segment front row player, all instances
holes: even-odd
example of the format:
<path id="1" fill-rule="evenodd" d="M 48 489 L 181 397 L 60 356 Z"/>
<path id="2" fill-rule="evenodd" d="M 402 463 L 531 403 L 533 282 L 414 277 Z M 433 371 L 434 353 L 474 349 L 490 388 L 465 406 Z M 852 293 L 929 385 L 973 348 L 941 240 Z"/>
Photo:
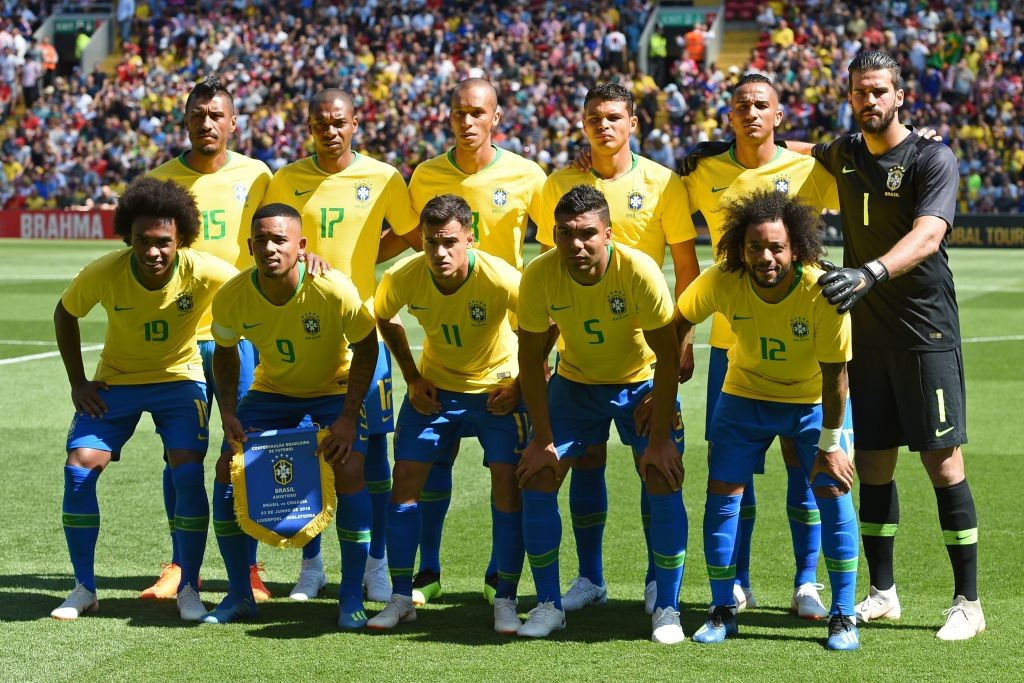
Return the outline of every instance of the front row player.
<path id="1" fill-rule="evenodd" d="M 225 439 L 216 471 L 213 507 L 214 529 L 228 575 L 228 593 L 217 608 L 202 618 L 205 623 L 225 623 L 257 615 L 250 584 L 247 537 L 237 524 L 229 472 L 233 446 L 245 441 L 247 430 L 295 428 L 309 415 L 313 422 L 328 427 L 330 432 L 317 450 L 333 465 L 338 496 L 337 528 L 341 546 L 342 576 L 339 592 L 340 611 L 338 626 L 347 629 L 359 628 L 367 623 L 362 601 L 362 581 L 367 558 L 372 512 L 364 477 L 366 426 L 361 407 L 377 361 L 377 342 L 374 320 L 351 281 L 334 269 L 311 279 L 299 257 L 306 250 L 298 211 L 282 204 L 268 204 L 254 214 L 249 245 L 257 265 L 227 282 L 213 302 L 214 366 Z M 250 392 L 236 404 L 239 364 L 236 346 L 244 333 L 261 355 Z"/>
<path id="2" fill-rule="evenodd" d="M 718 264 L 704 271 L 678 298 L 677 332 L 682 335 L 717 311 L 730 320 L 738 341 L 729 352 L 729 366 L 710 426 L 708 487 L 704 523 L 704 547 L 712 593 L 708 619 L 692 638 L 699 643 L 719 643 L 737 634 L 734 582 L 736 571 L 734 550 L 743 486 L 763 464 L 765 452 L 776 436 L 792 439 L 820 511 L 822 544 L 832 592 L 827 647 L 834 650 L 857 650 L 860 642 L 853 611 L 858 555 L 856 518 L 851 494 L 853 467 L 839 445 L 847 392 L 846 365 L 851 356 L 849 315 L 838 315 L 815 284 L 823 271 L 816 265 L 822 256 L 816 211 L 781 192 L 761 189 L 726 207 L 725 231 L 718 245 Z"/>
<path id="3" fill-rule="evenodd" d="M 133 182 L 119 201 L 114 217 L 114 230 L 130 247 L 107 254 L 83 268 L 62 295 L 54 314 L 57 342 L 71 386 L 71 396 L 76 412 L 68 434 L 62 521 L 77 584 L 65 602 L 50 613 L 55 619 L 70 620 L 98 608 L 94 563 L 100 520 L 96 486 L 99 475 L 110 462 L 118 460 L 123 446 L 132 435 L 143 412 L 150 413 L 163 442 L 175 491 L 174 532 L 181 562 L 181 577 L 177 586 L 177 603 L 182 619 L 196 621 L 206 612 L 198 594 L 198 577 L 207 539 L 209 504 L 204 485 L 203 460 L 207 451 L 208 419 L 205 384 L 196 337 L 197 324 L 220 286 L 237 272 L 233 265 L 189 248 L 199 234 L 200 216 L 192 196 L 175 183 L 144 177 Z M 93 380 L 86 380 L 81 353 L 79 320 L 98 303 L 107 311 L 107 330 L 100 361 Z"/>
<path id="4" fill-rule="evenodd" d="M 473 249 L 473 215 L 465 199 L 447 193 L 427 201 L 420 216 L 423 251 L 402 261 L 384 273 L 373 302 L 379 328 L 402 372 L 409 390 L 400 410 L 395 439 L 394 485 L 388 510 L 387 551 L 394 593 L 385 608 L 368 622 L 369 628 L 388 629 L 417 618 L 413 600 L 413 568 L 422 525 L 419 498 L 435 461 L 449 467 L 460 435 L 475 434 L 479 439 L 491 477 L 498 582 L 494 602 L 494 630 L 514 635 L 521 626 L 515 597 L 524 559 L 521 499 L 514 472 L 530 428 L 520 397 L 515 337 L 507 315 L 517 307 L 520 272 L 500 258 Z M 418 369 L 402 326 L 389 321 L 405 306 L 417 318 L 426 335 Z"/>
<path id="5" fill-rule="evenodd" d="M 521 457 L 517 475 L 523 489 L 523 523 L 526 548 L 537 591 L 538 605 L 517 633 L 521 636 L 544 637 L 566 625 L 560 592 L 558 556 L 562 530 L 557 501 L 558 490 L 572 462 L 590 446 L 608 441 L 610 423 L 614 421 L 621 437 L 633 450 L 639 475 L 645 480 L 651 507 L 651 548 L 654 556 L 657 598 L 652 619 L 653 641 L 668 644 L 682 642 L 684 634 L 679 621 L 678 598 L 685 556 L 687 521 L 681 493 L 683 436 L 682 425 L 673 428 L 680 354 L 673 323 L 672 298 L 659 267 L 647 254 L 613 243 L 608 203 L 600 191 L 588 186 L 574 186 L 555 206 L 554 249 L 541 255 L 527 267 L 521 282 L 519 305 L 521 388 L 533 427 L 533 437 Z M 544 368 L 550 319 L 557 323 L 561 336 L 557 371 L 546 384 Z M 642 427 L 634 420 L 634 409 L 648 400 L 652 403 L 649 421 Z"/>

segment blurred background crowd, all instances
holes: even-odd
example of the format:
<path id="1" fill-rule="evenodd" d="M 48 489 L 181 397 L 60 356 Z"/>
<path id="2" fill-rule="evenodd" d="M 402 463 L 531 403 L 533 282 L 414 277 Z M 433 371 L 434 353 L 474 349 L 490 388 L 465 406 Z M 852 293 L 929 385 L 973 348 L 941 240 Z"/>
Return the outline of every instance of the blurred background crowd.
<path id="1" fill-rule="evenodd" d="M 834 2 L 815 0 L 768 2 L 758 7 L 755 20 L 761 37 L 743 66 L 709 63 L 703 52 L 709 26 L 695 26 L 667 47 L 661 30 L 645 41 L 641 35 L 652 6 L 643 0 L 511 0 L 500 3 L 465 0 L 352 0 L 342 3 L 258 0 L 122 0 L 118 5 L 119 57 L 87 73 L 58 59 L 52 45 L 31 35 L 58 3 L 5 0 L 0 6 L 0 204 L 5 208 L 112 208 L 127 181 L 188 148 L 181 109 L 194 81 L 216 72 L 234 94 L 239 121 L 233 149 L 266 162 L 273 170 L 312 152 L 306 127 L 305 99 L 322 87 L 337 86 L 354 93 L 362 123 L 353 146 L 395 166 L 408 178 L 417 164 L 448 149 L 447 99 L 455 82 L 470 76 L 489 78 L 499 89 L 503 111 L 496 143 L 534 160 L 549 171 L 569 164 L 584 138 L 580 124 L 583 97 L 599 81 L 617 81 L 634 92 L 639 120 L 633 149 L 673 169 L 693 143 L 725 136 L 729 89 L 742 72 L 759 71 L 773 79 L 780 90 L 785 119 L 779 134 L 784 138 L 820 141 L 845 133 L 854 125 L 845 99 L 847 62 L 862 48 L 880 48 L 894 53 L 903 64 L 907 90 L 902 116 L 915 125 L 936 128 L 961 162 L 961 212 L 1024 212 L 1024 5 L 998 0 Z M 638 55 L 654 47 L 647 74 L 638 68 Z"/>

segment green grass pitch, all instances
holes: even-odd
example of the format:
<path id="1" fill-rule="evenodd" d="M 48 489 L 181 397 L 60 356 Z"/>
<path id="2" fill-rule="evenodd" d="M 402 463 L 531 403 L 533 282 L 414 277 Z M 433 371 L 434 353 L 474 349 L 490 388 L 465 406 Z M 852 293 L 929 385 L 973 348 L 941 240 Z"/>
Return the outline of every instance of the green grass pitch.
<path id="1" fill-rule="evenodd" d="M 299 552 L 260 548 L 275 599 L 263 605 L 259 622 L 221 627 L 181 623 L 173 601 L 141 601 L 136 598 L 170 555 L 160 491 L 161 449 L 148 417 L 143 420 L 121 459 L 104 473 L 99 487 L 103 524 L 96 558 L 101 611 L 68 624 L 47 618 L 74 584 L 60 522 L 63 446 L 71 411 L 67 381 L 53 341 L 52 310 L 65 284 L 82 265 L 114 247 L 116 243 L 0 241 L 0 502 L 0 681 L 106 680 L 506 680 L 1022 680 L 1021 629 L 1016 610 L 1024 597 L 1019 496 L 1024 470 L 1017 433 L 1024 379 L 1024 251 L 954 250 L 951 254 L 961 311 L 969 403 L 968 473 L 977 501 L 981 534 L 980 585 L 989 631 L 968 643 L 939 643 L 933 636 L 951 599 L 951 577 L 929 483 L 915 455 L 902 456 L 897 473 L 903 514 L 896 548 L 897 580 L 904 609 L 902 621 L 865 625 L 858 653 L 829 653 L 823 647 L 825 626 L 788 615 L 793 561 L 784 509 L 785 475 L 777 449 L 768 455 L 767 474 L 757 479 L 759 510 L 753 550 L 753 585 L 761 606 L 740 616 L 741 637 L 714 648 L 687 643 L 665 648 L 650 643 L 650 619 L 642 612 L 643 544 L 638 514 L 638 484 L 625 447 L 612 445 L 609 469 L 610 512 L 605 541 L 609 604 L 569 615 L 568 629 L 541 643 L 500 637 L 491 630 L 490 609 L 479 595 L 489 542 L 488 485 L 477 444 L 465 441 L 455 472 L 456 486 L 442 550 L 445 597 L 419 611 L 419 619 L 386 635 L 337 632 L 335 591 L 340 570 L 335 530 L 328 530 L 323 549 L 331 579 L 326 596 L 305 604 L 291 603 L 286 596 L 299 568 Z M 703 435 L 706 346 L 701 346 L 695 378 L 679 390 L 688 429 L 685 496 L 689 517 L 689 553 L 682 593 L 682 620 L 688 635 L 701 624 L 709 595 L 701 539 L 706 464 Z M 224 593 L 226 576 L 211 532 L 203 572 L 205 601 L 212 606 Z M 94 368 L 106 323 L 99 308 L 82 322 L 86 367 Z M 566 586 L 575 572 L 575 556 L 563 487 L 562 581 Z M 521 587 L 523 612 L 534 606 L 528 568 Z M 858 598 L 867 590 L 866 565 L 862 559 Z M 414 323 L 407 322 L 413 345 L 422 339 Z M 396 404 L 405 390 L 400 376 L 395 377 Z M 220 439 L 219 419 L 215 417 L 212 442 Z M 706 342 L 707 326 L 698 331 L 698 342 Z"/>

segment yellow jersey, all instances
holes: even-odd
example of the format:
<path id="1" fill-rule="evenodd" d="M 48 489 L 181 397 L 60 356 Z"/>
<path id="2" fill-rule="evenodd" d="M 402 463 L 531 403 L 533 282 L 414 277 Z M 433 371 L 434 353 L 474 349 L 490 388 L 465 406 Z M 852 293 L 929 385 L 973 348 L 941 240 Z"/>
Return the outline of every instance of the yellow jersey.
<path id="1" fill-rule="evenodd" d="M 413 208 L 418 215 L 429 200 L 441 194 L 454 194 L 464 199 L 472 210 L 475 247 L 500 258 L 522 271 L 523 266 L 522 251 L 528 217 L 539 224 L 542 216 L 540 196 L 546 177 L 539 165 L 511 152 L 495 147 L 495 156 L 488 166 L 473 174 L 467 174 L 457 166 L 453 150 L 419 164 L 411 177 L 409 188 Z"/>
<path id="2" fill-rule="evenodd" d="M 560 331 L 557 373 L 572 381 L 588 384 L 621 384 L 645 381 L 653 377 L 655 357 L 645 340 L 642 332 L 659 329 L 673 320 L 673 300 L 661 270 L 651 258 L 641 251 L 617 244 L 609 247 L 609 264 L 603 278 L 594 285 L 584 286 L 572 279 L 557 250 L 548 251 L 529 263 L 522 277 L 518 310 L 519 327 L 529 332 L 542 333 L 547 331 L 549 318 L 556 322 Z"/>
<path id="3" fill-rule="evenodd" d="M 718 264 L 705 270 L 679 297 L 678 308 L 683 317 L 696 325 L 717 311 L 730 321 L 738 339 L 728 352 L 729 365 L 722 389 L 724 393 L 753 399 L 786 403 L 812 404 L 821 402 L 822 381 L 819 363 L 841 363 L 850 360 L 852 352 L 849 314 L 840 315 L 821 293 L 816 279 L 824 272 L 815 265 L 794 264 L 796 276 L 789 292 L 780 303 L 767 303 L 759 297 L 746 271 L 725 272 Z"/>
<path id="4" fill-rule="evenodd" d="M 217 290 L 238 272 L 234 266 L 208 254 L 185 248 L 178 249 L 171 280 L 160 290 L 148 290 L 137 280 L 135 259 L 132 250 L 125 248 L 102 256 L 86 266 L 76 275 L 61 296 L 61 301 L 68 313 L 77 318 L 84 317 L 98 303 L 107 311 L 107 326 L 104 344 L 94 378 L 112 385 L 134 385 L 186 380 L 205 382 L 196 336 L 197 326 L 202 314 L 208 310 Z"/>
<path id="5" fill-rule="evenodd" d="M 284 166 L 274 174 L 264 198 L 263 204 L 281 203 L 294 207 L 302 216 L 303 233 L 307 240 L 307 250 L 319 255 L 351 278 L 364 301 L 372 299 L 375 288 L 375 269 L 383 223 L 385 218 L 396 234 L 406 234 L 417 226 L 418 218 L 412 209 L 405 181 L 394 167 L 362 154 L 356 154 L 351 164 L 341 172 L 332 174 L 321 170 L 314 155 Z"/>
<path id="6" fill-rule="evenodd" d="M 737 161 L 733 148 L 721 154 L 701 160 L 694 172 L 682 178 L 692 212 L 700 211 L 708 225 L 714 254 L 724 231 L 724 215 L 723 206 L 741 199 L 753 191 L 773 188 L 797 196 L 819 211 L 839 209 L 838 190 L 833 176 L 810 156 L 801 154 L 779 147 L 776 156 L 762 167 L 748 169 Z M 714 347 L 728 349 L 736 342 L 728 321 L 719 315 L 714 315 L 709 343 Z"/>
<path id="7" fill-rule="evenodd" d="M 302 265 L 301 280 L 289 301 L 280 306 L 271 303 L 260 290 L 256 268 L 245 270 L 223 286 L 213 301 L 213 332 L 216 342 L 222 346 L 235 346 L 244 335 L 260 353 L 251 390 L 304 398 L 346 393 L 351 353 L 348 344 L 364 339 L 375 327 L 375 319 L 349 278 L 340 272 L 333 270 L 313 278 L 305 275 Z"/>
<path id="8" fill-rule="evenodd" d="M 253 215 L 260 205 L 271 177 L 271 172 L 264 162 L 229 151 L 227 164 L 214 173 L 200 173 L 187 165 L 184 153 L 152 170 L 149 175 L 161 180 L 172 180 L 194 195 L 202 220 L 202 231 L 192 248 L 215 256 L 242 269 L 253 265 L 247 244 Z M 208 309 L 203 312 L 197 335 L 199 340 L 212 340 L 210 328 L 212 317 Z"/>
<path id="9" fill-rule="evenodd" d="M 456 292 L 444 295 L 435 285 L 423 253 L 405 258 L 385 272 L 375 293 L 374 306 L 376 314 L 383 319 L 390 319 L 404 307 L 417 319 L 424 331 L 423 350 L 418 363 L 420 374 L 441 389 L 466 393 L 485 393 L 500 385 L 512 383 L 518 375 L 517 341 L 506 315 L 517 307 L 520 272 L 497 256 L 475 250 L 469 250 L 469 277 Z"/>
<path id="10" fill-rule="evenodd" d="M 603 180 L 591 172 L 583 173 L 572 168 L 561 169 L 548 177 L 542 192 L 542 221 L 538 221 L 537 240 L 543 244 L 554 246 L 554 210 L 560 198 L 576 185 L 589 185 L 601 191 L 609 204 L 613 241 L 637 249 L 651 257 L 660 269 L 665 259 L 666 244 L 676 244 L 695 239 L 696 235 L 686 194 L 679 176 L 664 166 L 634 154 L 630 171 L 613 180 Z"/>

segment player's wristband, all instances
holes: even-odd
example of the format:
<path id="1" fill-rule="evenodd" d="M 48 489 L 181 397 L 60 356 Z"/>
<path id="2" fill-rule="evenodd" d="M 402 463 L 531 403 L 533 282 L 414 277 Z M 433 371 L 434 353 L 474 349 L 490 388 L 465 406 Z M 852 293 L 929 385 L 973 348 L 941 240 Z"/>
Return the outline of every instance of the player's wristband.
<path id="1" fill-rule="evenodd" d="M 870 273 L 876 282 L 881 282 L 889 279 L 889 274 L 884 264 L 880 260 L 876 259 L 865 264 L 865 267 Z"/>
<path id="2" fill-rule="evenodd" d="M 833 429 L 825 428 L 821 429 L 818 445 L 818 449 L 825 452 L 833 452 L 841 449 L 839 443 L 842 432 L 842 427 Z"/>

